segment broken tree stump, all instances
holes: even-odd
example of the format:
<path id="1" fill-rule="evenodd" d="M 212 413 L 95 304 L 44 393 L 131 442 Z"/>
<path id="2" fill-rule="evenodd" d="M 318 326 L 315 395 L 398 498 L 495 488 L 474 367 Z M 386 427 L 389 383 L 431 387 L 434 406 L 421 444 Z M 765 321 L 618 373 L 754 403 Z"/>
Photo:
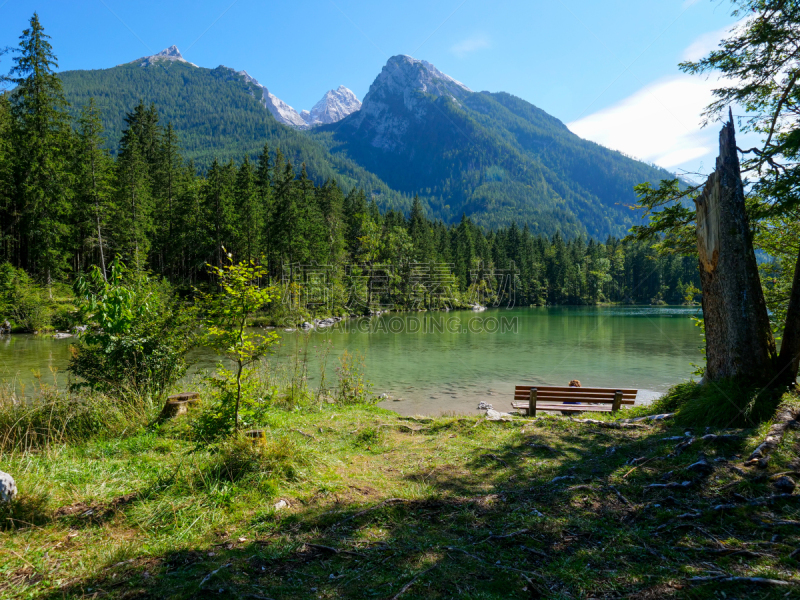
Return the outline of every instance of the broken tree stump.
<path id="1" fill-rule="evenodd" d="M 716 169 L 709 177 L 700 196 L 695 199 L 697 212 L 696 227 L 706 344 L 706 379 L 711 381 L 737 377 L 757 381 L 769 380 L 773 375 L 777 354 L 753 248 L 753 242 L 745 207 L 745 199 L 736 144 L 732 114 L 728 123 L 723 127 L 719 137 L 719 155 L 716 161 Z"/>
<path id="2" fill-rule="evenodd" d="M 195 407 L 200 401 L 200 394 L 195 392 L 187 392 L 169 396 L 160 416 L 161 420 L 177 417 L 183 415 L 188 414 L 189 409 Z"/>

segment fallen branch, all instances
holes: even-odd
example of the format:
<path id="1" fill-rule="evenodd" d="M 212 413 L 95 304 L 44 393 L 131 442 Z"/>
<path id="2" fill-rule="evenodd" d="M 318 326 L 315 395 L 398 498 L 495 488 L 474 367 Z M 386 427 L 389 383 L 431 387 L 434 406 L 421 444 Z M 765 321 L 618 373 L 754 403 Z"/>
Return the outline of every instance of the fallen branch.
<path id="1" fill-rule="evenodd" d="M 290 431 L 292 431 L 301 435 L 307 438 L 312 439 L 317 442 L 317 438 L 311 434 L 301 431 L 303 430 L 295 429 L 290 429 Z"/>
<path id="2" fill-rule="evenodd" d="M 684 552 L 682 551 L 692 551 L 708 553 L 726 557 L 737 556 L 741 556 L 749 558 L 755 558 L 772 555 L 764 553 L 751 551 L 746 549 L 720 548 L 699 548 L 680 546 L 672 547 L 673 550 Z"/>
<path id="3" fill-rule="evenodd" d="M 756 499 L 748 503 L 753 506 L 757 506 L 765 504 L 770 504 L 776 501 L 781 500 L 800 500 L 800 495 L 789 493 L 785 493 L 781 494 L 777 494 L 766 497 L 762 499 Z"/>
<path id="4" fill-rule="evenodd" d="M 626 504 L 631 507 L 634 507 L 633 503 L 632 503 L 623 495 L 618 490 L 615 486 L 611 485 L 608 487 L 615 492 L 615 493 L 619 498 L 621 500 Z"/>
<path id="5" fill-rule="evenodd" d="M 390 498 L 379 503 L 373 506 L 355 513 L 331 526 L 331 530 L 349 521 L 357 518 L 367 513 L 387 505 L 390 504 L 410 502 L 410 500 L 398 498 Z"/>
<path id="6" fill-rule="evenodd" d="M 342 550 L 327 546 L 317 544 L 309 543 L 305 543 L 306 546 L 316 549 L 332 553 L 333 554 L 344 554 L 367 558 L 364 554 L 352 551 L 346 550 Z"/>
<path id="7" fill-rule="evenodd" d="M 699 441 L 711 443 L 716 442 L 732 442 L 739 441 L 743 438 L 738 435 L 728 435 L 708 434 L 699 438 L 691 437 L 676 445 L 673 451 L 678 454 L 686 448 Z M 674 438 L 665 438 L 665 440 L 670 439 L 676 439 Z"/>
<path id="8" fill-rule="evenodd" d="M 398 598 L 403 594 L 421 577 L 436 568 L 439 565 L 437 564 L 425 570 L 418 573 L 395 594 L 392 598 L 392 600 L 396 600 Z"/>
<path id="9" fill-rule="evenodd" d="M 758 577 L 743 577 L 722 575 L 724 576 L 714 576 L 694 577 L 687 580 L 688 582 L 693 583 L 720 582 L 751 583 L 784 586 L 796 585 L 792 582 Z"/>
<path id="10" fill-rule="evenodd" d="M 800 411 L 796 410 L 791 407 L 785 407 L 775 416 L 775 421 L 769 430 L 764 440 L 753 452 L 750 456 L 746 464 L 755 464 L 762 468 L 766 466 L 771 453 L 779 446 L 790 424 L 800 417 Z"/>
<path id="11" fill-rule="evenodd" d="M 529 573 L 543 580 L 542 576 L 534 571 L 525 571 L 500 564 L 489 562 L 478 556 L 470 553 L 460 548 L 454 547 L 445 547 L 449 550 L 461 552 L 470 557 L 482 563 L 498 569 L 512 571 L 522 575 L 530 585 L 535 586 L 535 583 L 528 576 Z"/>
<path id="12" fill-rule="evenodd" d="M 687 481 L 679 483 L 675 482 L 671 482 L 666 484 L 651 484 L 644 487 L 645 491 L 649 489 L 666 489 L 683 488 L 687 488 L 691 486 L 693 482 Z"/>
<path id="13" fill-rule="evenodd" d="M 486 538 L 480 541 L 476 542 L 470 545 L 478 545 L 494 539 L 505 539 L 524 534 L 529 532 L 529 529 L 524 529 L 502 535 L 497 535 L 491 534 Z"/>
<path id="14" fill-rule="evenodd" d="M 204 577 L 199 586 L 201 588 L 213 577 L 223 569 L 230 567 L 232 563 L 228 563 L 212 571 Z"/>
<path id="15" fill-rule="evenodd" d="M 535 554 L 544 558 L 550 559 L 550 556 L 544 552 L 537 549 L 528 547 L 520 544 L 519 548 L 528 552 Z"/>
<path id="16" fill-rule="evenodd" d="M 699 518 L 707 514 L 747 507 L 756 507 L 771 504 L 780 500 L 800 500 L 800 495 L 786 494 L 779 494 L 750 500 L 745 500 L 743 504 L 737 504 L 729 502 L 716 505 L 702 511 L 697 509 L 692 513 L 685 513 L 677 516 L 670 520 L 680 519 L 689 520 Z M 779 521 L 767 522 L 761 521 L 764 526 L 793 525 L 800 524 L 800 521 L 793 521 Z M 681 487 L 683 484 L 674 485 L 668 483 L 666 487 Z M 663 487 L 665 484 L 651 484 L 657 487 Z M 667 524 L 658 527 L 656 531 L 663 529 Z"/>
<path id="17" fill-rule="evenodd" d="M 508 468 L 510 466 L 505 461 L 494 454 L 487 454 L 489 453 L 480 455 L 481 458 L 487 458 L 492 459 L 500 463 L 504 466 Z"/>

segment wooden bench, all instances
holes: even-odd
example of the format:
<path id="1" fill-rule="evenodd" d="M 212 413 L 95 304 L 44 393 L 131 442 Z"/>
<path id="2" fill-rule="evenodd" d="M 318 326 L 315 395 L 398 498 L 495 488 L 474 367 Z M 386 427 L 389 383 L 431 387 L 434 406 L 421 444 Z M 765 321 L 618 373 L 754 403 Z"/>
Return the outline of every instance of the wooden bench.
<path id="1" fill-rule="evenodd" d="M 528 415 L 535 417 L 537 410 L 573 412 L 616 412 L 624 405 L 634 405 L 638 390 L 634 389 L 594 388 L 584 387 L 562 387 L 519 385 L 515 387 L 514 400 L 511 405 L 514 409 L 527 411 Z M 565 404 L 578 401 L 582 404 Z"/>

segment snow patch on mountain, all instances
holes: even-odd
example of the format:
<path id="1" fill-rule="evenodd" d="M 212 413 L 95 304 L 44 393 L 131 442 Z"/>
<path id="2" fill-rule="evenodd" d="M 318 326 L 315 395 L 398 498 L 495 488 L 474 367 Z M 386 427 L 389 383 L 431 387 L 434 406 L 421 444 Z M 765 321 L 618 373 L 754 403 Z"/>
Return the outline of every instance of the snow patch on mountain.
<path id="1" fill-rule="evenodd" d="M 142 57 L 127 64 L 138 63 L 142 67 L 149 66 L 161 61 L 174 62 L 183 62 L 196 67 L 198 66 L 184 59 L 176 45 L 173 45 L 154 55 Z"/>

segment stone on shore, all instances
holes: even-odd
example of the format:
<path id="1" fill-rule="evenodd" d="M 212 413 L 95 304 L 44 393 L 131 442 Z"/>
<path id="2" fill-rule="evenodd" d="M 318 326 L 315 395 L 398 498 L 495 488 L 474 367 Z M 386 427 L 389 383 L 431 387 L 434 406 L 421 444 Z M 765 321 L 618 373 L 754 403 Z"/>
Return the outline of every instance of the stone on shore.
<path id="1" fill-rule="evenodd" d="M 10 502 L 17 496 L 17 488 L 14 479 L 10 474 L 0 471 L 0 502 Z"/>

